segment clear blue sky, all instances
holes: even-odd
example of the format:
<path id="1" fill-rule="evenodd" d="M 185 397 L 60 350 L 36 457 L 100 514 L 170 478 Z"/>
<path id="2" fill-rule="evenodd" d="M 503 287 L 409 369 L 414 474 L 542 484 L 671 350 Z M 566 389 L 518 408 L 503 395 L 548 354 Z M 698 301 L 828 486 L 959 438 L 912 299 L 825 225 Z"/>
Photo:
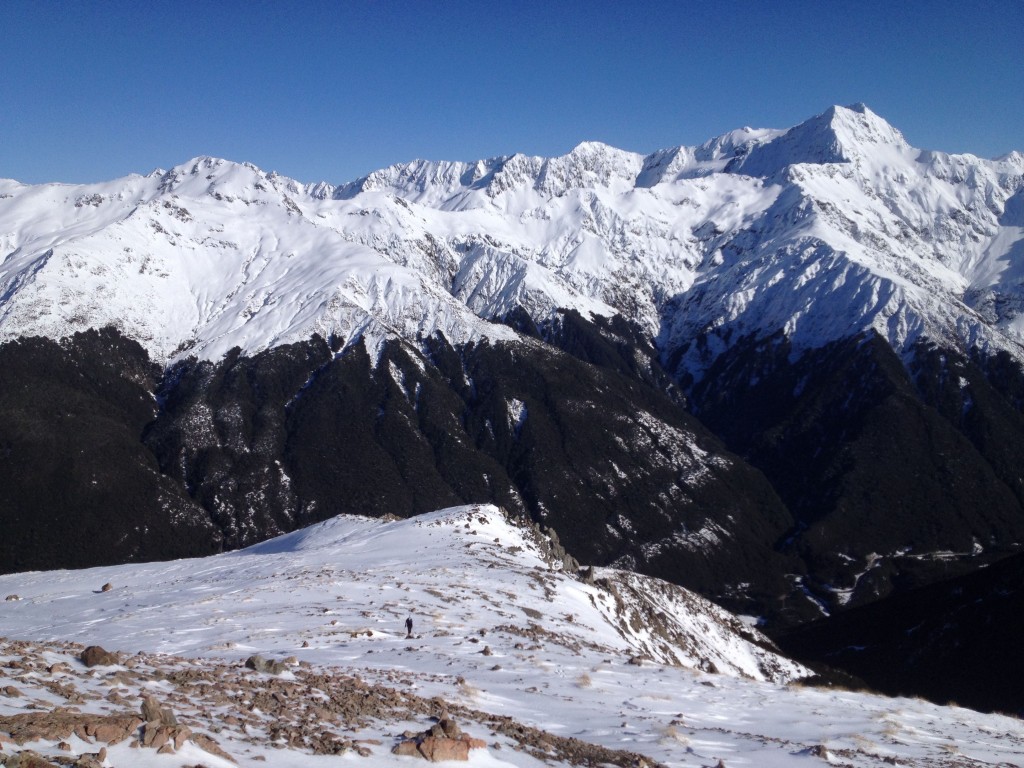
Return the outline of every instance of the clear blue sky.
<path id="1" fill-rule="evenodd" d="M 696 143 L 741 126 L 786 128 L 837 104 L 863 102 L 899 128 L 914 146 L 992 157 L 1024 146 L 1024 0 L 887 0 L 780 0 L 697 2 L 416 1 L 216 2 L 0 0 L 0 176 L 31 182 L 100 180 L 175 165 L 202 153 L 247 162 L 305 181 L 348 181 L 380 167 L 417 158 L 469 160 L 517 152 L 555 156 L 588 139 L 638 151 Z"/>

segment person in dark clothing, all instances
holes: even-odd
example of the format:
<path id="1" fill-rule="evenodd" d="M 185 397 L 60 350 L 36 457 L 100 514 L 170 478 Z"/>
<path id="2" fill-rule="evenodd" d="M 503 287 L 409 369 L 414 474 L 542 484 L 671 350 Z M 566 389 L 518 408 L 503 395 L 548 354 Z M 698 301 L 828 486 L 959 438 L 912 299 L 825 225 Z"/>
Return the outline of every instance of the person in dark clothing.
<path id="1" fill-rule="evenodd" d="M 407 638 L 411 638 L 412 636 L 413 625 L 413 621 L 411 617 L 406 619 L 405 624 L 407 632 Z"/>

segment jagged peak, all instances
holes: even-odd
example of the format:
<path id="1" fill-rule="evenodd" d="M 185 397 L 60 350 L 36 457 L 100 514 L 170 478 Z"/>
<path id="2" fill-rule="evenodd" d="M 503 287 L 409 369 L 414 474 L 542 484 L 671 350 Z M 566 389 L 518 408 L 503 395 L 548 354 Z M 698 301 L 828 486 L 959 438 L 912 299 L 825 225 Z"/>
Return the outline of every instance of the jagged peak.
<path id="1" fill-rule="evenodd" d="M 695 154 L 692 148 L 684 146 L 678 146 L 670 148 L 659 150 L 645 157 L 642 168 L 635 180 L 635 186 L 639 188 L 650 188 L 660 183 L 674 179 L 695 163 Z"/>
<path id="2" fill-rule="evenodd" d="M 563 156 L 551 159 L 580 162 L 592 167 L 595 163 L 608 162 L 631 164 L 642 162 L 643 156 L 637 153 L 615 147 L 602 142 L 588 140 L 579 143 Z"/>
<path id="3" fill-rule="evenodd" d="M 470 162 L 416 160 L 392 165 L 337 188 L 333 196 L 338 199 L 349 199 L 366 191 L 387 191 L 404 198 L 417 199 L 428 192 L 431 198 L 446 199 L 469 190 L 485 190 L 491 198 L 509 190 L 528 186 L 546 194 L 560 195 L 568 189 L 594 184 L 607 186 L 614 178 L 632 184 L 643 167 L 644 156 L 595 141 L 582 141 L 564 155 L 547 158 L 518 153 Z"/>
<path id="4" fill-rule="evenodd" d="M 859 103 L 848 107 L 833 106 L 818 115 L 795 126 L 766 142 L 753 146 L 746 157 L 729 166 L 727 170 L 755 176 L 771 176 L 794 164 L 851 163 L 871 154 L 877 146 L 887 146 L 901 151 L 911 149 L 899 131 L 863 104 Z"/>
<path id="5" fill-rule="evenodd" d="M 1005 163 L 1019 172 L 1024 172 L 1024 154 L 1020 151 L 1015 150 L 996 158 L 996 162 Z"/>
<path id="6" fill-rule="evenodd" d="M 874 144 L 887 144 L 905 148 L 909 147 L 902 133 L 883 118 L 862 103 L 858 103 L 847 107 L 834 106 L 824 114 L 831 114 L 831 124 L 833 132 L 843 140 Z"/>
<path id="7" fill-rule="evenodd" d="M 644 157 L 640 154 L 622 150 L 600 142 L 588 141 L 579 144 L 565 155 L 545 160 L 534 185 L 537 190 L 547 194 L 560 195 L 569 190 L 593 185 L 608 186 L 617 180 L 633 185 L 644 164 Z"/>
<path id="8" fill-rule="evenodd" d="M 219 194 L 223 196 L 249 198 L 268 191 L 268 187 L 282 193 L 298 195 L 306 192 L 307 186 L 274 171 L 266 172 L 251 162 L 238 162 L 216 157 L 201 155 L 174 167 L 162 175 L 161 191 L 189 195 Z"/>
<path id="9" fill-rule="evenodd" d="M 754 145 L 767 142 L 785 133 L 785 130 L 771 129 L 756 129 L 749 127 L 738 128 L 711 139 L 698 147 L 694 151 L 695 158 L 703 162 L 733 159 L 737 156 L 747 154 Z"/>
<path id="10" fill-rule="evenodd" d="M 577 161 L 591 163 L 597 160 L 606 160 L 629 162 L 635 162 L 642 159 L 641 155 L 598 141 L 587 140 L 579 143 L 567 153 L 559 158 L 551 158 L 567 160 L 572 159 Z"/>
<path id="11" fill-rule="evenodd" d="M 567 154 L 572 155 L 588 154 L 612 152 L 621 152 L 621 150 L 599 141 L 593 140 L 585 140 L 580 142 Z"/>
<path id="12" fill-rule="evenodd" d="M 219 170 L 226 167 L 231 167 L 237 165 L 234 161 L 230 161 L 226 159 L 205 155 L 199 155 L 171 169 L 176 170 L 181 169 L 182 171 L 191 175 L 197 175 L 203 171 Z"/>
<path id="13" fill-rule="evenodd" d="M 335 199 L 349 199 L 360 193 L 370 191 L 385 191 L 395 193 L 402 197 L 414 197 L 432 188 L 443 195 L 453 194 L 463 187 L 476 186 L 481 179 L 490 176 L 507 161 L 509 157 L 498 157 L 473 162 L 455 161 L 434 161 L 419 159 L 390 165 L 337 188 L 334 194 Z"/>

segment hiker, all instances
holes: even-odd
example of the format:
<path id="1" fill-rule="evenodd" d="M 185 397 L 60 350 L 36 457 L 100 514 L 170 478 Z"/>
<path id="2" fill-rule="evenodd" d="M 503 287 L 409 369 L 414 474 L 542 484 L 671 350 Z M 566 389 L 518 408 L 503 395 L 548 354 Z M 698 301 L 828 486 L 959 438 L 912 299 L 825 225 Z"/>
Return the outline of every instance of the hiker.
<path id="1" fill-rule="evenodd" d="M 407 633 L 407 639 L 412 638 L 413 622 L 412 618 L 408 617 L 405 622 Z"/>

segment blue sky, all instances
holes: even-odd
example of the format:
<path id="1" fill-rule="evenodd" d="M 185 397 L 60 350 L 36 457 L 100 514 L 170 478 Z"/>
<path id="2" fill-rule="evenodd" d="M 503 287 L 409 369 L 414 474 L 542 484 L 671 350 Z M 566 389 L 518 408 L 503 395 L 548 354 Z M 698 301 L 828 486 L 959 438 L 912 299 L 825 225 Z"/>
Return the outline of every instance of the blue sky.
<path id="1" fill-rule="evenodd" d="M 704 141 L 739 126 L 786 128 L 837 104 L 864 102 L 922 148 L 993 156 L 1024 147 L 1024 0 L 926 1 L 765 0 L 761 2 L 479 2 L 445 1 L 257 2 L 48 2 L 44 0 L 0 0 L 0 176 L 32 183 L 97 181 L 178 164 L 202 153 L 247 162 L 305 181 L 345 182 L 383 166 L 416 158 L 470 160 L 517 152 L 550 156 L 564 153 L 583 140 L 597 140 L 639 152 Z"/>

